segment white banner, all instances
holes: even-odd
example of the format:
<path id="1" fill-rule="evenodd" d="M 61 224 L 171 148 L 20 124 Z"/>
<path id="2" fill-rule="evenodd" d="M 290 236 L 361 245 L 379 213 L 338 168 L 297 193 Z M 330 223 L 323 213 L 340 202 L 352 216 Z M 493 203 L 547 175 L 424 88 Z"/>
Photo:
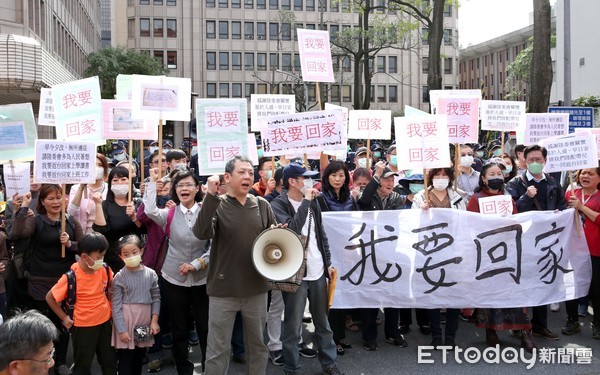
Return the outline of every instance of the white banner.
<path id="1" fill-rule="evenodd" d="M 563 136 L 544 139 L 539 143 L 547 149 L 547 159 L 544 171 L 548 173 L 577 170 L 587 168 L 598 168 L 598 157 L 595 136 L 588 132 L 579 132 Z"/>
<path id="2" fill-rule="evenodd" d="M 576 233 L 572 209 L 559 212 L 530 212 L 503 217 L 449 209 L 418 210 L 375 211 L 371 212 L 323 212 L 323 220 L 330 247 L 333 266 L 337 269 L 339 277 L 333 303 L 334 308 L 400 307 L 443 308 L 502 308 L 535 306 L 575 299 L 588 294 L 591 278 L 590 256 L 585 239 Z"/>

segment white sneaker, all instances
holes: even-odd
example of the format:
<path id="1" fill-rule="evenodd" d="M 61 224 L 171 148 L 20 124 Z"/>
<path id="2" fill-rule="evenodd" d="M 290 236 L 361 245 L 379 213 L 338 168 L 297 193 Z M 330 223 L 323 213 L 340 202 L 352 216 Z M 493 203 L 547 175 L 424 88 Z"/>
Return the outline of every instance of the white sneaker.
<path id="1" fill-rule="evenodd" d="M 550 311 L 554 312 L 558 312 L 560 309 L 560 305 L 557 303 L 554 303 L 550 304 Z"/>

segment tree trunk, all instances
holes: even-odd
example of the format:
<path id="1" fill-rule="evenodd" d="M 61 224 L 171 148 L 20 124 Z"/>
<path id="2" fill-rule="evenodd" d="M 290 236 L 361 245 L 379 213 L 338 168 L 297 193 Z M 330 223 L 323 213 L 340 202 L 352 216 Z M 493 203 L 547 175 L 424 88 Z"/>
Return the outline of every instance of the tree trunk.
<path id="1" fill-rule="evenodd" d="M 371 76 L 372 78 L 370 67 L 371 57 L 371 53 L 369 53 L 370 43 L 369 38 L 365 36 L 363 47 L 366 52 L 364 59 L 363 73 L 364 77 L 364 95 L 362 104 L 360 109 L 369 109 L 370 105 L 371 97 Z M 369 15 L 371 11 L 371 0 L 365 0 L 366 7 L 362 16 L 364 18 L 363 23 L 363 29 L 368 32 L 369 28 Z"/>
<path id="2" fill-rule="evenodd" d="M 547 112 L 547 108 L 549 104 L 550 93 L 552 84 L 552 64 L 550 51 L 551 49 L 551 9 L 549 0 L 533 0 L 534 16 L 534 38 L 532 64 L 530 93 L 529 98 L 529 112 L 534 113 L 542 113 Z"/>
<path id="3" fill-rule="evenodd" d="M 443 34 L 443 15 L 445 0 L 434 0 L 431 21 L 429 22 L 428 39 L 429 50 L 428 54 L 429 60 L 429 69 L 427 79 L 428 90 L 438 90 L 442 88 L 441 61 L 440 57 Z"/>

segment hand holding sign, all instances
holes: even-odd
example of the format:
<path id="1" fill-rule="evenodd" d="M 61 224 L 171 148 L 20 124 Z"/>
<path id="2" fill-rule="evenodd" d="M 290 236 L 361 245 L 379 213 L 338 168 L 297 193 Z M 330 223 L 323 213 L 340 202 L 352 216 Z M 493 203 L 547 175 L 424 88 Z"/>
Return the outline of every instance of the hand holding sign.
<path id="1" fill-rule="evenodd" d="M 21 202 L 21 207 L 26 207 L 28 208 L 31 202 L 32 198 L 31 194 L 30 192 L 24 195 L 23 196 Z"/>

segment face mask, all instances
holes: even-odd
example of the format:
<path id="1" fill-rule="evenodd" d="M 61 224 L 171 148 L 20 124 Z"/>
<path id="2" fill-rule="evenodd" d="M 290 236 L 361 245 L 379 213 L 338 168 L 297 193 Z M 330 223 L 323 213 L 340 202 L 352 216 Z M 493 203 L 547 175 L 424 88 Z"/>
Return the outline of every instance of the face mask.
<path id="1" fill-rule="evenodd" d="M 505 169 L 503 173 L 508 174 L 510 174 L 510 171 L 511 173 L 513 168 L 512 165 L 507 165 L 509 166 L 505 166 Z"/>
<path id="2" fill-rule="evenodd" d="M 449 179 L 447 178 L 435 178 L 432 180 L 433 188 L 438 191 L 442 191 L 446 189 L 447 188 L 449 183 Z"/>
<path id="3" fill-rule="evenodd" d="M 351 149 L 350 145 L 347 145 L 347 152 L 350 152 L 351 150 Z"/>
<path id="4" fill-rule="evenodd" d="M 499 190 L 503 187 L 504 183 L 504 180 L 501 178 L 494 178 L 492 179 L 488 179 L 487 186 L 492 190 Z"/>
<path id="5" fill-rule="evenodd" d="M 170 199 L 170 197 L 168 196 L 158 196 L 157 199 L 157 205 L 159 208 L 163 208 L 167 205 L 166 204 Z"/>
<path id="6" fill-rule="evenodd" d="M 420 191 L 424 189 L 424 184 L 411 183 L 410 185 L 409 183 L 409 190 L 410 190 L 412 194 L 416 194 Z"/>
<path id="7" fill-rule="evenodd" d="M 300 189 L 303 195 L 304 194 L 305 194 L 307 190 L 312 189 L 314 185 L 314 180 L 313 182 L 312 178 L 305 178 L 303 182 L 304 184 L 304 186 Z"/>
<path id="8" fill-rule="evenodd" d="M 265 171 L 265 178 L 268 180 L 272 178 L 272 170 L 269 170 Z"/>
<path id="9" fill-rule="evenodd" d="M 4 202 L 4 192 L 0 191 L 0 202 Z"/>
<path id="10" fill-rule="evenodd" d="M 173 167 L 173 170 L 178 170 L 183 172 L 187 171 L 187 166 L 184 164 L 178 164 Z"/>
<path id="11" fill-rule="evenodd" d="M 257 150 L 258 158 L 262 158 L 264 154 L 264 150 L 263 149 L 259 149 Z"/>
<path id="12" fill-rule="evenodd" d="M 104 169 L 100 167 L 97 167 L 96 170 L 96 180 L 100 180 L 104 178 Z"/>
<path id="13" fill-rule="evenodd" d="M 159 147 L 154 146 L 150 146 L 152 147 L 149 147 L 149 151 L 151 155 L 152 154 L 159 149 L 157 148 Z"/>
<path id="14" fill-rule="evenodd" d="M 366 168 L 367 166 L 367 162 L 366 158 L 361 158 L 357 160 L 358 166 L 358 167 L 362 168 Z"/>
<path id="15" fill-rule="evenodd" d="M 114 155 L 114 159 L 118 161 L 121 161 L 125 159 L 125 153 L 122 153 Z"/>
<path id="16" fill-rule="evenodd" d="M 141 255 L 139 254 L 124 259 L 124 262 L 126 266 L 131 268 L 135 268 L 139 266 L 141 262 Z"/>
<path id="17" fill-rule="evenodd" d="M 95 260 L 94 260 L 92 265 L 88 264 L 90 263 L 86 261 L 86 263 L 90 269 L 94 270 L 94 271 L 98 270 L 103 267 L 103 258 Z M 91 259 L 92 258 L 88 256 L 88 258 L 89 258 Z"/>
<path id="18" fill-rule="evenodd" d="M 397 166 L 397 155 L 390 155 L 390 164 L 394 166 Z"/>
<path id="19" fill-rule="evenodd" d="M 381 152 L 380 151 L 377 151 L 373 152 L 373 155 L 378 158 L 382 157 L 381 156 Z"/>
<path id="20" fill-rule="evenodd" d="M 116 197 L 122 197 L 127 196 L 127 195 L 129 191 L 129 186 L 126 184 L 121 184 L 117 185 L 113 185 L 111 186 L 111 190 L 115 196 Z"/>
<path id="21" fill-rule="evenodd" d="M 501 149 L 497 149 L 493 151 L 493 156 L 495 157 L 499 157 L 501 155 L 502 151 Z"/>
<path id="22" fill-rule="evenodd" d="M 538 175 L 542 173 L 544 166 L 544 164 L 540 163 L 534 162 L 527 164 L 527 165 L 529 172 L 533 175 Z"/>
<path id="23" fill-rule="evenodd" d="M 474 157 L 469 155 L 470 156 L 461 156 L 460 161 L 461 166 L 464 167 L 470 167 L 473 163 Z"/>
<path id="24" fill-rule="evenodd" d="M 191 151 L 191 155 L 194 155 L 198 153 L 198 149 L 197 146 L 193 146 L 195 147 L 192 147 Z"/>
<path id="25" fill-rule="evenodd" d="M 477 151 L 475 154 L 478 158 L 482 158 L 484 153 L 482 152 L 484 151 Z"/>

